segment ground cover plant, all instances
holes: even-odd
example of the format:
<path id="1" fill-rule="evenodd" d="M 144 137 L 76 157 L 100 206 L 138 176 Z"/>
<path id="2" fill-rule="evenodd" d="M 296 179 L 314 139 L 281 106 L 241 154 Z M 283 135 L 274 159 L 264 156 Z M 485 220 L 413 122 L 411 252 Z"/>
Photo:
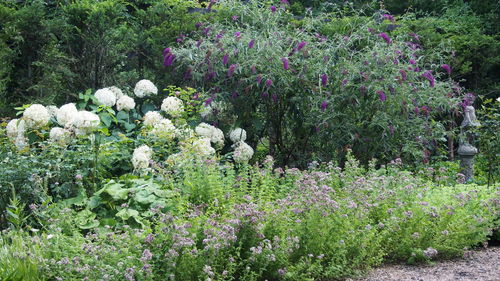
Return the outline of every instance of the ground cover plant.
<path id="1" fill-rule="evenodd" d="M 435 42 L 432 28 L 424 27 L 421 35 L 414 33 L 415 13 L 396 17 L 382 10 L 367 16 L 343 5 L 328 7 L 328 14 L 303 9 L 303 19 L 291 14 L 299 2 L 210 1 L 201 5 L 179 1 L 154 2 L 98 1 L 88 0 L 37 9 L 38 2 L 0 6 L 0 13 L 11 11 L 47 12 L 51 17 L 43 24 L 54 29 L 52 16 L 64 10 L 63 21 L 92 23 L 79 31 L 78 36 L 93 34 L 82 48 L 102 59 L 102 65 L 83 75 L 79 82 L 93 88 L 74 94 L 71 100 L 54 98 L 60 94 L 10 109 L 18 114 L 0 123 L 0 280 L 339 280 L 364 274 L 369 269 L 388 262 L 425 263 L 467 255 L 474 248 L 484 246 L 500 232 L 500 196 L 498 172 L 498 99 L 479 97 L 482 105 L 478 112 L 481 125 L 477 131 L 479 152 L 474 178 L 466 180 L 457 161 L 444 161 L 445 154 L 453 158 L 462 108 L 476 101 L 477 95 L 468 93 L 453 80 L 464 72 L 448 64 L 450 45 Z M 121 59 L 133 59 L 137 47 L 142 67 L 128 69 Z M 84 56 L 81 62 L 68 66 L 87 69 L 97 63 Z M 164 15 L 178 11 L 171 21 L 157 28 Z M 146 33 L 132 33 L 144 24 L 150 27 Z M 0 38 L 18 27 L 0 31 Z M 184 8 L 202 11 L 192 16 Z M 170 33 L 183 32 L 175 41 Z M 114 47 L 99 44 L 103 38 Z M 89 30 L 101 30 L 101 38 Z M 113 28 L 104 28 L 110 18 Z M 144 46 L 135 39 L 144 38 Z"/>

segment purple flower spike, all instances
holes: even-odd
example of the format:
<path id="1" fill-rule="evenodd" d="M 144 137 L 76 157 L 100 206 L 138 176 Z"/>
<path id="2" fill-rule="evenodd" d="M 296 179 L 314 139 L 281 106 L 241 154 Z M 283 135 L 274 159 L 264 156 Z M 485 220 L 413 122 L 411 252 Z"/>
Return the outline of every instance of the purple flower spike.
<path id="1" fill-rule="evenodd" d="M 257 84 L 260 84 L 262 80 L 262 76 L 260 75 L 258 75 L 256 79 Z M 267 80 L 266 83 L 267 85 Z"/>
<path id="2" fill-rule="evenodd" d="M 227 54 L 226 53 L 223 57 L 223 65 L 227 65 L 228 63 L 229 55 Z"/>
<path id="3" fill-rule="evenodd" d="M 235 32 L 234 35 L 238 40 L 241 36 L 241 32 Z"/>
<path id="4" fill-rule="evenodd" d="M 281 58 L 281 60 L 283 63 L 283 68 L 286 70 L 290 69 L 289 68 L 289 62 L 287 58 L 286 57 L 282 57 L 284 58 Z"/>
<path id="5" fill-rule="evenodd" d="M 371 34 L 375 34 L 375 30 L 372 28 L 368 28 L 368 30 Z"/>
<path id="6" fill-rule="evenodd" d="M 198 22 L 195 24 L 195 28 L 198 29 L 204 24 L 202 22 Z"/>
<path id="7" fill-rule="evenodd" d="M 269 88 L 273 85 L 273 81 L 271 79 L 267 79 L 265 83 L 267 85 L 265 86 Z"/>
<path id="8" fill-rule="evenodd" d="M 232 66 L 231 64 L 228 70 L 228 74 L 227 72 L 228 77 L 232 77 L 232 74 L 233 76 L 235 70 L 237 66 L 236 64 L 232 64 Z"/>
<path id="9" fill-rule="evenodd" d="M 272 97 L 273 102 L 275 102 L 275 104 L 278 100 L 278 95 L 277 94 L 273 94 Z"/>
<path id="10" fill-rule="evenodd" d="M 405 70 L 401 69 L 403 70 L 400 70 L 401 76 L 403 81 L 406 81 L 407 79 L 407 72 L 406 74 Z"/>
<path id="11" fill-rule="evenodd" d="M 327 87 L 326 86 L 328 82 L 328 78 L 327 74 L 322 74 L 321 77 L 321 82 L 323 87 Z"/>
<path id="12" fill-rule="evenodd" d="M 238 17 L 239 16 L 236 15 L 232 16 L 232 20 L 235 21 L 239 20 L 238 19 Z"/>
<path id="13" fill-rule="evenodd" d="M 298 42 L 297 49 L 299 51 L 304 48 L 307 43 L 308 42 L 302 41 L 299 43 Z"/>
<path id="14" fill-rule="evenodd" d="M 418 35 L 415 33 L 411 33 L 409 34 L 414 40 L 419 41 L 420 41 L 420 39 L 419 35 Z"/>
<path id="15" fill-rule="evenodd" d="M 164 57 L 171 52 L 171 48 L 168 48 L 168 47 L 163 50 L 163 55 Z"/>
<path id="16" fill-rule="evenodd" d="M 277 9 L 276 6 L 271 6 L 270 8 L 273 14 L 274 13 L 278 10 Z"/>
<path id="17" fill-rule="evenodd" d="M 266 91 L 262 93 L 261 96 L 262 98 L 267 99 L 269 97 L 269 93 Z"/>
<path id="18" fill-rule="evenodd" d="M 380 90 L 379 90 L 375 92 L 379 95 L 379 99 L 383 102 L 387 101 L 386 100 L 386 96 L 384 92 Z"/>
<path id="19" fill-rule="evenodd" d="M 451 75 L 452 69 L 451 71 L 451 67 L 447 64 L 443 64 L 441 67 L 449 74 L 447 75 Z"/>
<path id="20" fill-rule="evenodd" d="M 415 65 L 416 65 L 416 61 L 414 59 L 410 59 L 409 62 L 410 64 Z"/>
<path id="21" fill-rule="evenodd" d="M 394 16 L 393 16 L 389 14 L 385 14 L 383 15 L 382 15 L 384 19 L 388 20 L 392 22 L 396 21 L 394 20 Z"/>
<path id="22" fill-rule="evenodd" d="M 251 67 L 252 74 L 253 72 L 255 74 L 257 72 L 256 67 L 257 66 L 253 65 Z"/>
<path id="23" fill-rule="evenodd" d="M 435 80 L 432 74 L 432 71 L 428 70 L 430 71 L 426 71 L 423 75 L 422 73 L 422 77 L 426 78 L 429 82 L 430 86 L 433 87 L 435 86 Z"/>
<path id="24" fill-rule="evenodd" d="M 170 66 L 172 65 L 174 60 L 175 60 L 176 56 L 176 55 L 171 53 L 166 56 L 165 55 L 164 62 L 164 66 Z"/>
<path id="25" fill-rule="evenodd" d="M 321 111 L 323 111 L 323 113 L 326 109 L 328 105 L 328 102 L 327 101 L 323 101 L 320 106 Z"/>
<path id="26" fill-rule="evenodd" d="M 385 40 L 387 44 L 391 44 L 391 42 L 392 42 L 390 38 L 387 34 L 382 32 L 383 33 L 380 33 L 377 35 Z"/>
<path id="27" fill-rule="evenodd" d="M 248 49 L 249 47 L 250 49 L 254 47 L 255 41 L 256 40 L 251 40 L 248 45 Z"/>

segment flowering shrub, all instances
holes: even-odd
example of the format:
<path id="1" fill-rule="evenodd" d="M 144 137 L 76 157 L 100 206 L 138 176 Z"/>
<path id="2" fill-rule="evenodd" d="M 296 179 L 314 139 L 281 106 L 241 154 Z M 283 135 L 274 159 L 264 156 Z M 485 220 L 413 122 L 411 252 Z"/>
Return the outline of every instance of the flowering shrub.
<path id="1" fill-rule="evenodd" d="M 198 32 L 183 40 L 179 47 L 167 48 L 164 53 L 164 66 L 179 78 L 179 83 L 203 88 L 213 95 L 205 103 L 209 105 L 214 102 L 231 103 L 230 109 L 237 117 L 237 123 L 241 124 L 250 132 L 249 143 L 256 144 L 262 136 L 268 138 L 270 151 L 283 163 L 305 165 L 301 161 L 312 156 L 322 159 L 334 158 L 345 161 L 346 148 L 351 148 L 356 156 L 365 163 L 375 157 L 387 160 L 399 157 L 414 161 L 427 161 L 445 138 L 447 120 L 442 118 L 443 114 L 458 110 L 460 91 L 451 79 L 442 61 L 429 61 L 422 54 L 418 35 L 386 31 L 394 19 L 376 13 L 371 20 L 327 37 L 318 32 L 333 15 L 313 18 L 307 16 L 297 25 L 289 22 L 291 16 L 282 8 L 270 8 L 251 2 L 243 4 L 238 1 L 226 1 L 221 4 L 222 17 L 233 18 L 217 23 L 200 25 Z M 432 55 L 439 60 L 440 53 Z"/>

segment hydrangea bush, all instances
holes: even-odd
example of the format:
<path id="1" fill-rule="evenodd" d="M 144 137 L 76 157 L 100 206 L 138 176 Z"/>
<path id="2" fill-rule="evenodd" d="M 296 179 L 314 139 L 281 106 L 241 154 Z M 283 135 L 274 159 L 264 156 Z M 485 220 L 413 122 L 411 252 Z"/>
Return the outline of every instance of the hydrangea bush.
<path id="1" fill-rule="evenodd" d="M 447 114 L 457 111 L 461 95 L 460 89 L 450 78 L 451 70 L 446 61 L 440 61 L 440 53 L 433 54 L 434 61 L 429 61 L 422 51 L 417 34 L 403 34 L 389 31 L 398 27 L 392 16 L 385 14 L 374 14 L 371 20 L 346 28 L 327 37 L 320 33 L 327 22 L 341 14 L 334 14 L 313 17 L 307 16 L 297 23 L 286 10 L 286 5 L 269 7 L 253 1 L 244 4 L 239 1 L 221 1 L 221 21 L 217 23 L 200 23 L 198 31 L 185 38 L 179 46 L 164 49 L 164 64 L 167 71 L 181 83 L 202 88 L 211 94 L 205 104 L 217 102 L 231 104 L 226 108 L 237 116 L 237 121 L 250 131 L 249 143 L 257 144 L 262 136 L 268 138 L 270 151 L 280 163 L 304 165 L 301 159 L 345 159 L 346 148 L 351 148 L 356 156 L 366 163 L 375 156 L 386 161 L 398 157 L 413 161 L 425 161 L 442 146 L 446 134 Z M 218 112 L 220 123 L 226 117 Z"/>

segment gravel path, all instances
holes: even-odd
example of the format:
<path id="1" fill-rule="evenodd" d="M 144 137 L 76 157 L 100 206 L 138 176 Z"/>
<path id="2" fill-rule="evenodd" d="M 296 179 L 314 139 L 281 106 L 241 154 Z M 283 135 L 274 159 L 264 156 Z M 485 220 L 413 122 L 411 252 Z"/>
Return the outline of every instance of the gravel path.
<path id="1" fill-rule="evenodd" d="M 474 251 L 468 258 L 437 262 L 433 265 L 422 265 L 418 266 L 400 265 L 388 265 L 371 271 L 368 276 L 362 279 L 349 279 L 345 281 L 440 281 L 500 281 L 500 247 L 488 247 L 490 248 Z"/>

